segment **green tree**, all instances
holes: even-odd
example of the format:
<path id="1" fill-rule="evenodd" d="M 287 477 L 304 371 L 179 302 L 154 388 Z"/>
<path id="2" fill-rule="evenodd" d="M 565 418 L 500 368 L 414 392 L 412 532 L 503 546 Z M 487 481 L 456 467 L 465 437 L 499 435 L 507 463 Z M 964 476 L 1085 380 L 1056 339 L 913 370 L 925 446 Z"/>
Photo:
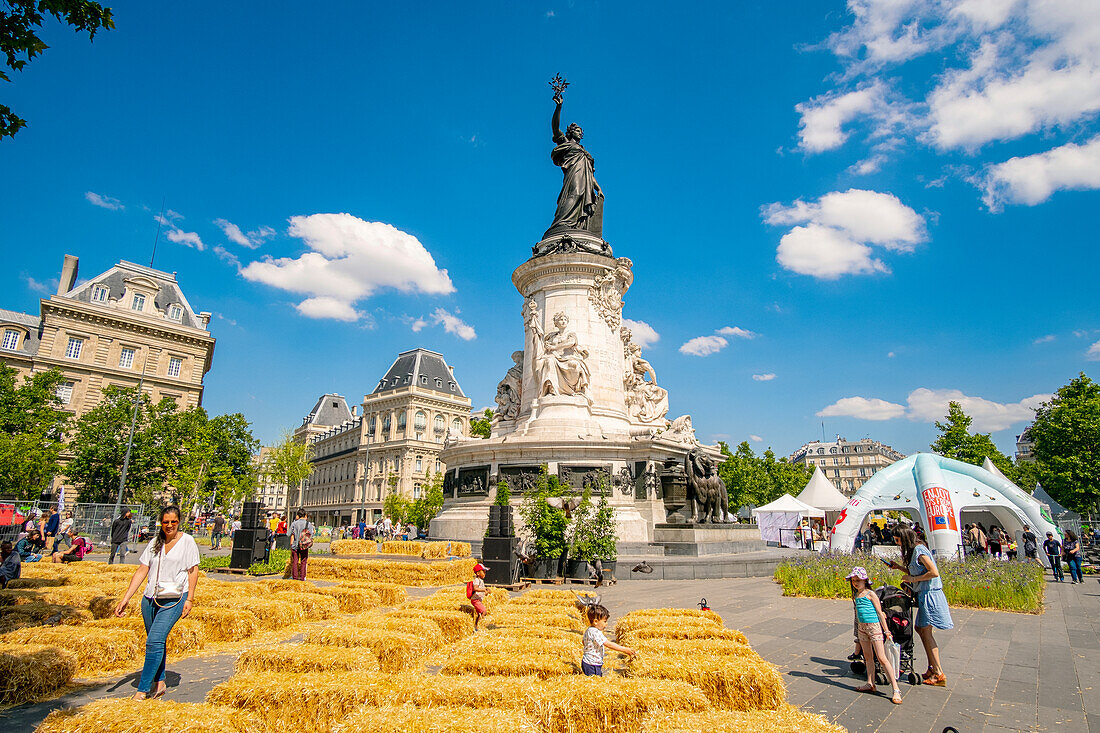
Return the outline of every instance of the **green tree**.
<path id="1" fill-rule="evenodd" d="M 990 434 L 970 433 L 969 429 L 973 419 L 966 414 L 958 402 L 951 400 L 945 422 L 934 422 L 941 435 L 930 445 L 931 450 L 941 455 L 975 465 L 982 465 L 986 457 L 990 458 L 994 465 L 1011 480 L 1015 480 L 1017 471 L 1012 461 L 1000 451 L 992 441 Z"/>
<path id="2" fill-rule="evenodd" d="M 483 438 L 487 438 L 491 437 L 491 424 L 493 417 L 493 412 L 490 408 L 485 408 L 482 418 L 472 418 L 470 422 L 470 435 L 476 437 Z"/>
<path id="3" fill-rule="evenodd" d="M 16 380 L 17 372 L 12 368 L 0 363 L 0 486 L 22 500 L 37 498 L 60 470 L 60 458 L 65 432 L 71 416 L 61 408 L 55 391 L 64 380 L 62 373 L 55 369 L 29 374 L 17 387 Z"/>
<path id="4" fill-rule="evenodd" d="M 442 487 L 443 483 L 443 474 L 428 474 L 426 483 L 422 488 L 422 495 L 410 504 L 406 513 L 408 521 L 414 523 L 419 530 L 428 530 L 431 519 L 435 517 L 443 506 L 444 500 Z"/>
<path id="5" fill-rule="evenodd" d="M 80 500 L 86 502 L 114 503 L 116 499 L 131 426 L 135 411 L 136 388 L 110 385 L 104 389 L 101 401 L 77 420 L 68 448 L 73 457 L 65 468 L 65 474 L 78 490 Z M 176 408 L 175 402 L 167 397 L 154 405 L 144 392 L 138 401 L 124 501 L 136 500 L 151 507 L 156 505 L 155 494 L 164 487 L 169 452 L 172 442 L 168 417 Z"/>
<path id="6" fill-rule="evenodd" d="M 540 558 L 559 558 L 567 549 L 566 534 L 568 520 L 563 509 L 550 505 L 549 499 L 569 492 L 568 488 L 561 485 L 557 477 L 548 474 L 547 467 L 544 463 L 533 487 L 525 493 L 519 512 L 525 523 L 525 533 L 528 539 L 534 542 L 536 556 Z"/>
<path id="7" fill-rule="evenodd" d="M 284 430 L 281 440 L 272 449 L 269 467 L 269 475 L 289 489 L 293 487 L 297 490 L 297 496 L 294 500 L 298 507 L 302 507 L 302 484 L 309 476 L 312 470 L 313 447 L 309 444 L 297 441 L 289 431 Z"/>
<path id="8" fill-rule="evenodd" d="M 769 447 L 762 456 L 757 457 L 747 441 L 742 441 L 735 452 L 731 452 L 725 443 L 720 443 L 720 449 L 725 459 L 718 467 L 718 472 L 726 487 L 729 497 L 729 510 L 733 512 L 745 505 L 760 506 L 768 503 L 787 493 L 796 495 L 806 486 L 812 474 L 805 466 L 792 464 L 784 457 L 778 459 Z"/>
<path id="9" fill-rule="evenodd" d="M 410 507 L 410 502 L 399 494 L 396 487 L 396 476 L 391 476 L 393 481 L 390 485 L 389 492 L 383 502 L 383 514 L 391 518 L 394 523 L 403 523 L 407 521 Z"/>
<path id="10" fill-rule="evenodd" d="M 4 54 L 7 67 L 15 71 L 21 71 L 29 61 L 49 48 L 39 37 L 37 33 L 47 15 L 71 26 L 78 32 L 85 32 L 91 41 L 99 29 L 114 29 L 114 22 L 111 9 L 102 7 L 99 3 L 86 0 L 4 0 L 5 9 L 0 9 L 0 51 Z M 27 122 L 16 115 L 9 107 L 0 104 L 0 138 L 14 136 Z M 0 70 L 0 80 L 11 81 L 6 72 Z"/>
<path id="11" fill-rule="evenodd" d="M 1100 385 L 1093 381 L 1082 372 L 1068 384 L 1058 389 L 1051 401 L 1039 406 L 1030 433 L 1033 441 L 1038 477 L 1044 489 L 1056 500 L 1068 508 L 1081 513 L 1100 511 Z"/>
<path id="12" fill-rule="evenodd" d="M 167 477 L 185 517 L 190 516 L 193 511 L 213 505 L 224 510 L 238 500 L 250 495 L 255 485 L 255 474 L 251 460 L 252 454 L 259 446 L 259 442 L 253 437 L 247 420 L 239 413 L 209 418 L 204 409 L 196 407 L 167 417 L 173 439 L 168 454 Z"/>

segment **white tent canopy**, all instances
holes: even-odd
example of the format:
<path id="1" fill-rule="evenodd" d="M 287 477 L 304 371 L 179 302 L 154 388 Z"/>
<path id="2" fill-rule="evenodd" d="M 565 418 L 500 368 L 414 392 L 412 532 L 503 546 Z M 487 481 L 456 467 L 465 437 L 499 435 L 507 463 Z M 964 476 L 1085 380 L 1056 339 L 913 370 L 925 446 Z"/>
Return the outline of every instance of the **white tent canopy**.
<path id="1" fill-rule="evenodd" d="M 782 497 L 766 505 L 753 510 L 763 540 L 793 547 L 801 546 L 801 541 L 796 532 L 782 530 L 793 530 L 798 527 L 802 519 L 808 517 L 817 517 L 824 518 L 825 514 L 823 510 L 811 506 L 788 494 L 784 494 Z"/>
<path id="2" fill-rule="evenodd" d="M 848 500 L 825 476 L 821 466 L 816 466 L 813 474 L 807 485 L 796 499 L 810 506 L 827 512 L 840 511 L 847 505 Z"/>

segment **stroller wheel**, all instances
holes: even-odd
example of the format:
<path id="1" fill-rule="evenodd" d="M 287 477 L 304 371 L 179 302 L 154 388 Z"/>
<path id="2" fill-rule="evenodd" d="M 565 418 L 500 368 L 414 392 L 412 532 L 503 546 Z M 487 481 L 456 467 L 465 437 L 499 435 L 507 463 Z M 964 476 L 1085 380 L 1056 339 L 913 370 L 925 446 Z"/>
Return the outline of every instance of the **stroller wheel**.
<path id="1" fill-rule="evenodd" d="M 919 676 L 914 672 L 909 672 L 907 678 L 907 682 L 911 685 L 918 685 L 921 681 Z"/>
<path id="2" fill-rule="evenodd" d="M 876 685 L 889 685 L 889 680 L 887 676 L 884 672 L 880 671 L 876 671 L 875 676 L 875 681 Z"/>
<path id="3" fill-rule="evenodd" d="M 861 676 L 865 674 L 866 670 L 866 664 L 862 661 L 854 661 L 850 663 L 850 668 L 853 673 Z"/>

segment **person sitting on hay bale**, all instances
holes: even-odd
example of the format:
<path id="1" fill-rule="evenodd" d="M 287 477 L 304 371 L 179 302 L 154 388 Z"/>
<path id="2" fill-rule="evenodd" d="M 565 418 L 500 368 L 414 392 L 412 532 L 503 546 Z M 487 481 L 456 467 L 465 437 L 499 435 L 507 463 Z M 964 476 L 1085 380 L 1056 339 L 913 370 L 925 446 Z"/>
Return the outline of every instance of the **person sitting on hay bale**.
<path id="1" fill-rule="evenodd" d="M 70 529 L 71 546 L 69 550 L 63 553 L 57 551 L 51 555 L 51 562 L 56 563 L 60 562 L 65 563 L 82 561 L 85 555 L 91 551 L 91 543 L 85 538 L 76 536 Z"/>
<path id="2" fill-rule="evenodd" d="M 180 531 L 180 511 L 178 507 L 168 506 L 160 512 L 160 530 L 140 556 L 138 566 L 123 597 L 115 608 L 115 617 L 124 618 L 126 607 L 142 582 L 148 578 L 141 604 L 142 615 L 147 635 L 145 661 L 134 700 L 147 699 L 155 680 L 157 688 L 152 698 L 159 698 L 166 692 L 165 673 L 166 649 L 167 637 L 178 620 L 187 616 L 192 608 L 196 590 L 200 557 L 197 545 L 191 536 Z"/>
<path id="3" fill-rule="evenodd" d="M 38 539 L 37 530 L 33 530 L 31 533 L 19 539 L 15 546 L 14 551 L 19 554 L 22 562 L 27 562 L 31 563 L 38 562 L 42 559 L 42 555 L 36 551 L 38 548 L 36 541 Z"/>
<path id="4" fill-rule="evenodd" d="M 6 540 L 0 543 L 0 588 L 6 588 L 9 581 L 19 578 L 21 573 L 21 559 L 20 555 L 14 548 L 10 541 Z"/>

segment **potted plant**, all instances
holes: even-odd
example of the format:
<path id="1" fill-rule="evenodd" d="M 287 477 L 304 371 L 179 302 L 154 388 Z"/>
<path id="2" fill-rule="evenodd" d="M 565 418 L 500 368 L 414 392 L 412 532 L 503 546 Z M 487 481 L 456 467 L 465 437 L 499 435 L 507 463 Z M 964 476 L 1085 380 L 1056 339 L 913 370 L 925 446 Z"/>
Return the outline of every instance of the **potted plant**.
<path id="1" fill-rule="evenodd" d="M 608 503 L 606 494 L 602 494 L 599 503 L 595 509 L 591 523 L 590 544 L 590 551 L 593 563 L 596 559 L 601 562 L 603 572 L 613 577 L 617 558 L 617 541 L 616 526 L 613 507 Z"/>
<path id="2" fill-rule="evenodd" d="M 536 560 L 532 577 L 543 578 L 556 577 L 558 573 L 558 566 L 567 548 L 565 534 L 569 523 L 562 508 L 551 506 L 548 500 L 551 496 L 560 496 L 561 488 L 556 477 L 549 476 L 545 464 L 532 490 L 526 493 L 520 508 L 520 513 L 526 525 L 524 531 L 526 539 L 533 542 Z"/>
<path id="3" fill-rule="evenodd" d="M 565 571 L 566 577 L 583 579 L 588 577 L 588 565 L 594 558 L 592 551 L 592 534 L 595 511 L 591 501 L 591 491 L 589 487 L 585 487 L 580 503 L 573 511 L 567 535 L 568 547 L 568 558 Z"/>

